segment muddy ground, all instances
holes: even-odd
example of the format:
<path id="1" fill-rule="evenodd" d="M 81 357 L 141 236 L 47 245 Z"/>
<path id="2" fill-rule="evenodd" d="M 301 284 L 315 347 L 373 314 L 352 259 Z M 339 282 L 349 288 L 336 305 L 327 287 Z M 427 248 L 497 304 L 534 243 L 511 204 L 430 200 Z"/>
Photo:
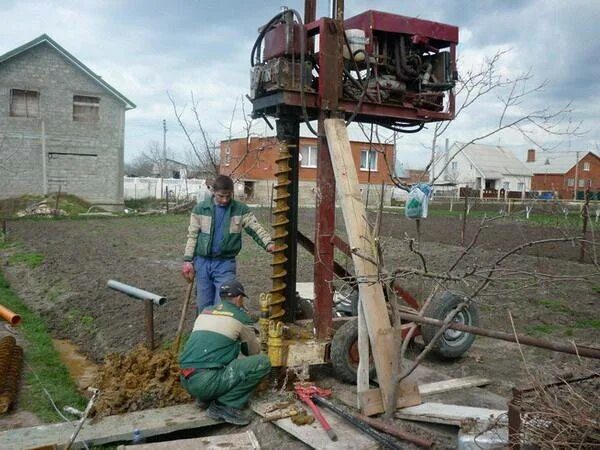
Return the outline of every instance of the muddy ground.
<path id="1" fill-rule="evenodd" d="M 18 294 L 34 309 L 46 319 L 53 337 L 72 341 L 92 360 L 100 363 L 108 352 L 126 352 L 144 340 L 143 303 L 106 288 L 107 280 L 114 279 L 163 295 L 169 299 L 166 305 L 155 308 L 156 341 L 165 346 L 174 338 L 186 285 L 179 273 L 188 220 L 186 215 L 74 220 L 22 220 L 9 222 L 9 240 L 23 244 L 3 251 L 3 270 Z M 552 340 L 598 346 L 600 339 L 598 314 L 600 278 L 597 267 L 590 263 L 578 264 L 579 247 L 567 242 L 531 247 L 505 260 L 502 267 L 506 272 L 478 300 L 482 326 L 511 332 L 510 311 L 518 332 Z M 489 389 L 507 397 L 511 387 L 526 381 L 526 371 L 517 345 L 479 337 L 470 351 L 458 360 L 450 362 L 429 358 L 425 364 L 452 376 L 483 375 L 494 380 Z M 550 227 L 531 226 L 511 219 L 493 223 L 480 234 L 478 243 L 457 267 L 461 273 L 487 265 L 508 250 L 528 241 L 577 234 L 558 223 Z M 460 219 L 453 217 L 433 217 L 422 222 L 420 251 L 427 260 L 427 271 L 440 273 L 448 269 L 460 254 Z M 395 213 L 384 214 L 382 226 L 384 258 L 388 270 L 400 267 L 421 267 L 421 258 L 409 252 L 406 237 L 416 236 L 416 224 Z M 242 253 L 238 256 L 238 273 L 250 296 L 249 307 L 256 311 L 258 294 L 267 291 L 270 285 L 270 256 L 258 247 L 246 236 Z M 575 371 L 598 366 L 587 360 L 578 361 L 577 357 L 524 347 L 523 352 L 528 368 L 538 370 Z M 18 263 L 9 264 L 6 256 L 11 252 L 34 251 L 45 256 L 43 262 L 33 269 Z M 433 284 L 416 277 L 401 279 L 401 284 L 420 300 L 425 297 Z M 298 281 L 312 281 L 313 267 L 312 256 L 300 248 L 298 255 Z M 300 209 L 300 230 L 311 237 L 314 224 L 314 209 Z M 481 218 L 468 221 L 467 242 L 473 237 Z M 483 278 L 471 277 L 460 289 L 474 289 Z M 269 210 L 256 210 L 262 222 L 266 224 Z M 185 327 L 190 330 L 194 315 L 190 313 Z M 350 268 L 352 263 L 342 255 L 340 262 Z M 340 234 L 344 235 L 341 215 L 338 220 Z M 538 273 L 550 273 L 553 277 L 541 277 Z"/>

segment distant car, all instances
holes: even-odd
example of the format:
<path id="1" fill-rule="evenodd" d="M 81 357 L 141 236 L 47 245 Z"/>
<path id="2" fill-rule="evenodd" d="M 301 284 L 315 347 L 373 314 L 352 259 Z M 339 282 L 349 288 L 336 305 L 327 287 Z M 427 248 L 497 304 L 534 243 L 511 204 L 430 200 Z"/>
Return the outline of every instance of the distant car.
<path id="1" fill-rule="evenodd" d="M 554 193 L 552 192 L 541 192 L 538 196 L 537 198 L 541 200 L 553 200 L 554 198 Z"/>

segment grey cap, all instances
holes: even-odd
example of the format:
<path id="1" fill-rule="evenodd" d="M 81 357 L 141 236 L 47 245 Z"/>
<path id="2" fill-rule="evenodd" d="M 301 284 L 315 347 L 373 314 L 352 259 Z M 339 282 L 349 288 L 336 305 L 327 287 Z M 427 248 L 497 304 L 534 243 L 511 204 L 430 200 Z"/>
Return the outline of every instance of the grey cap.
<path id="1" fill-rule="evenodd" d="M 221 297 L 235 297 L 239 295 L 246 297 L 249 297 L 245 294 L 243 285 L 238 281 L 236 279 L 232 279 L 222 284 L 219 291 Z"/>

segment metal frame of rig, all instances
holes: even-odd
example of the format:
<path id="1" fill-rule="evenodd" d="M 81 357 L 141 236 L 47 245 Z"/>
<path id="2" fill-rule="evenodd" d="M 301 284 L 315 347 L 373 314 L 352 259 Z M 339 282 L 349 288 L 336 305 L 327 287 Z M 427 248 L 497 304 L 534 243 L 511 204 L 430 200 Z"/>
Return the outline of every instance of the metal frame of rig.
<path id="1" fill-rule="evenodd" d="M 304 20 L 295 10 L 283 10 L 261 28 L 251 54 L 252 76 L 250 98 L 253 104 L 253 118 L 274 117 L 280 149 L 277 159 L 273 222 L 275 249 L 272 265 L 272 290 L 261 296 L 261 341 L 274 367 L 293 366 L 301 362 L 313 364 L 327 362 L 329 345 L 333 332 L 333 301 L 332 282 L 335 276 L 349 275 L 334 259 L 334 247 L 350 255 L 349 246 L 335 234 L 335 179 L 324 129 L 324 119 L 343 118 L 347 123 L 354 122 L 376 124 L 398 132 L 412 133 L 421 130 L 425 123 L 453 119 L 455 104 L 453 89 L 456 78 L 456 46 L 458 42 L 458 27 L 371 10 L 344 20 L 344 0 L 332 1 L 332 18 L 316 19 L 316 0 L 305 0 Z M 314 241 L 299 232 L 297 224 L 298 210 L 299 132 L 302 121 L 318 137 L 315 234 Z M 314 331 L 295 326 L 297 305 L 296 282 L 296 264 L 298 243 L 314 254 Z M 399 286 L 395 286 L 397 293 L 413 308 L 418 309 L 418 302 Z M 309 123 L 318 120 L 317 131 Z"/>

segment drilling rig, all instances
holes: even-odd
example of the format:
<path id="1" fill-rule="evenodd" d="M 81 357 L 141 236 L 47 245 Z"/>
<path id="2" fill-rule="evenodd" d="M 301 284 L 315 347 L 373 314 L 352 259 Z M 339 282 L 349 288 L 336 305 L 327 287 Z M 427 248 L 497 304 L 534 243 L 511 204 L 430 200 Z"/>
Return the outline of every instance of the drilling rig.
<path id="1" fill-rule="evenodd" d="M 316 0 L 305 0 L 304 18 L 295 10 L 284 9 L 261 27 L 251 53 L 251 98 L 254 118 L 275 118 L 279 151 L 275 176 L 273 221 L 275 250 L 272 263 L 272 290 L 261 297 L 261 339 L 274 367 L 289 367 L 302 362 L 310 364 L 328 363 L 331 339 L 335 339 L 332 314 L 333 300 L 332 282 L 336 276 L 349 275 L 334 259 L 334 247 L 349 255 L 350 248 L 335 232 L 336 185 L 328 143 L 324 130 L 324 121 L 329 118 L 344 119 L 347 125 L 353 122 L 377 125 L 399 133 L 416 133 L 428 122 L 453 120 L 455 109 L 454 85 L 457 78 L 456 55 L 458 28 L 454 26 L 372 10 L 344 19 L 344 0 L 332 1 L 331 17 L 316 18 Z M 318 138 L 315 224 L 314 240 L 298 231 L 299 132 L 301 122 Z M 296 253 L 299 244 L 314 254 L 314 309 L 313 327 L 310 332 L 294 325 L 298 298 L 296 294 Z M 398 285 L 395 290 L 412 308 L 419 309 L 419 303 Z M 317 120 L 317 130 L 310 124 Z"/>

